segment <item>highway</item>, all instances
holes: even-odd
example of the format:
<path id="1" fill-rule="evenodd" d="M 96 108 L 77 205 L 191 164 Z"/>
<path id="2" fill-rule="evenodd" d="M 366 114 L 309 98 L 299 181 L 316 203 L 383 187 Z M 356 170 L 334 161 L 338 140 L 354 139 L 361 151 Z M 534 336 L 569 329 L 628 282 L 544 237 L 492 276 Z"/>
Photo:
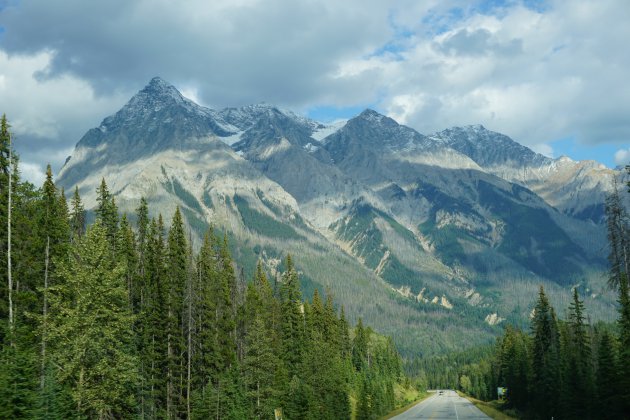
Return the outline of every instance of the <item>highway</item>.
<path id="1" fill-rule="evenodd" d="M 451 419 L 460 420 L 483 419 L 490 419 L 487 416 L 466 399 L 458 396 L 456 391 L 444 390 L 442 395 L 437 392 L 426 400 L 418 404 L 401 414 L 392 418 L 393 420 L 430 419 L 434 420 Z"/>

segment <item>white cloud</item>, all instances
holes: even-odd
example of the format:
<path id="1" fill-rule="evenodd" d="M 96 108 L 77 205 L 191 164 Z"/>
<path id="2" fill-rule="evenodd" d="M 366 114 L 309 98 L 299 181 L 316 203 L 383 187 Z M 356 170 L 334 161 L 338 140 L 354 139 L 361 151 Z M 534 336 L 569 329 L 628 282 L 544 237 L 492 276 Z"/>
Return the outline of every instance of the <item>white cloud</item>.
<path id="1" fill-rule="evenodd" d="M 200 98 L 198 88 L 191 86 L 188 86 L 184 87 L 179 87 L 179 89 L 182 95 L 198 104 L 203 105 L 204 105 Z"/>
<path id="2" fill-rule="evenodd" d="M 37 187 L 40 187 L 43 183 L 46 177 L 45 173 L 43 169 L 40 165 L 36 163 L 24 162 L 20 162 L 20 166 L 21 178 L 32 183 Z"/>
<path id="3" fill-rule="evenodd" d="M 96 96 L 93 89 L 88 82 L 71 75 L 65 75 L 51 79 L 38 80 L 37 73 L 45 70 L 53 58 L 53 53 L 45 51 L 32 55 L 15 55 L 11 56 L 0 50 L 0 113 L 6 113 L 13 133 L 14 147 L 25 161 L 40 162 L 40 166 L 49 163 L 57 170 L 73 146 L 88 129 L 99 124 L 102 119 L 116 110 L 127 100 L 131 92 L 124 93 L 114 92 L 108 96 Z M 36 173 L 31 166 L 30 173 Z"/>
<path id="4" fill-rule="evenodd" d="M 541 154 L 545 156 L 553 158 L 554 156 L 554 151 L 552 147 L 548 144 L 544 143 L 537 143 L 539 144 L 530 145 L 530 147 L 533 151 Z"/>
<path id="5" fill-rule="evenodd" d="M 620 165 L 625 165 L 630 164 L 630 148 L 628 149 L 621 149 L 616 152 L 614 156 L 614 158 L 615 164 Z"/>
<path id="6" fill-rule="evenodd" d="M 24 146 L 20 151 L 26 161 L 45 163 L 52 151 L 72 147 L 85 131 L 116 110 L 151 78 L 157 74 L 183 89 L 185 95 L 216 108 L 264 101 L 297 110 L 320 106 L 353 107 L 376 104 L 379 109 L 426 134 L 455 125 L 478 124 L 505 133 L 525 144 L 551 153 L 541 145 L 560 138 L 574 137 L 578 143 L 627 142 L 630 137 L 630 84 L 626 83 L 630 52 L 626 45 L 630 35 L 630 11 L 625 0 L 600 0 L 550 1 L 543 11 L 527 8 L 519 1 L 511 1 L 489 10 L 484 1 L 447 0 L 383 2 L 376 0 L 319 1 L 253 0 L 186 1 L 156 0 L 63 1 L 34 0 L 1 10 L 0 24 L 4 29 L 0 51 L 0 112 L 6 112 Z"/>
<path id="7" fill-rule="evenodd" d="M 630 18 L 630 9 L 621 1 L 583 2 L 553 2 L 544 13 L 517 6 L 503 9 L 501 15 L 490 16 L 473 13 L 464 17 L 443 33 L 427 37 L 416 36 L 413 43 L 403 54 L 404 60 L 387 60 L 385 56 L 378 63 L 383 78 L 379 81 L 385 86 L 381 106 L 388 113 L 425 132 L 432 132 L 453 125 L 481 123 L 491 129 L 503 132 L 530 146 L 570 136 L 586 143 L 622 142 L 630 138 L 630 121 L 625 115 L 630 107 L 630 88 L 626 82 L 625 70 L 630 66 L 630 52 L 624 45 L 624 39 L 630 39 L 630 26 L 625 24 Z M 602 25 L 611 29 L 602 32 Z M 361 63 L 355 63 L 354 68 L 360 68 Z"/>

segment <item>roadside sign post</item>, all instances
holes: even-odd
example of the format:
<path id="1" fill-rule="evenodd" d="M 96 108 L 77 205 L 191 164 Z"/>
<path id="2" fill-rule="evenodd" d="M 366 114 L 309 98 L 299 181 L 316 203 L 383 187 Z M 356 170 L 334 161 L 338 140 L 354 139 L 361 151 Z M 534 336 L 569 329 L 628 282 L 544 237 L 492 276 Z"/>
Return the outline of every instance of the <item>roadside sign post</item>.
<path id="1" fill-rule="evenodd" d="M 283 420 L 283 417 L 282 408 L 277 408 L 273 410 L 275 411 L 274 412 L 275 420 Z"/>

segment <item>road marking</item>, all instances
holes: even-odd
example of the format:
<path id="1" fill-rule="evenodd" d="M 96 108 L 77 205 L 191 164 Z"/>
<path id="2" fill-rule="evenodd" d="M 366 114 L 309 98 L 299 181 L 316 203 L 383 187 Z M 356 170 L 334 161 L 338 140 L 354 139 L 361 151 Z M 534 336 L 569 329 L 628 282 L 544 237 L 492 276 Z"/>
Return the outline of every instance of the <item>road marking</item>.
<path id="1" fill-rule="evenodd" d="M 457 420 L 459 420 L 459 419 L 456 406 L 454 401 L 452 400 L 455 411 L 456 417 Z"/>
<path id="2" fill-rule="evenodd" d="M 433 402 L 436 396 L 434 396 L 427 400 L 426 399 L 426 404 L 415 414 L 419 414 L 423 411 L 429 406 L 431 402 Z"/>

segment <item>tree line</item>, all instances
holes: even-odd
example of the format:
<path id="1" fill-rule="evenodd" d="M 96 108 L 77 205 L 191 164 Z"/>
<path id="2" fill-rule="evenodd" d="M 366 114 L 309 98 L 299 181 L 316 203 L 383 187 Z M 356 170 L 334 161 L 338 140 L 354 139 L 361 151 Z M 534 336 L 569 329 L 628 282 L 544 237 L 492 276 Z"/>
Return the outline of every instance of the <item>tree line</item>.
<path id="1" fill-rule="evenodd" d="M 77 187 L 68 204 L 64 191 L 57 189 L 49 166 L 41 189 L 20 179 L 18 162 L 12 150 L 9 126 L 3 115 L 0 128 L 0 276 L 4 280 L 0 286 L 0 418 L 76 418 L 217 419 L 274 418 L 277 414 L 286 419 L 371 419 L 394 409 L 398 402 L 394 389 L 404 381 L 400 357 L 391 340 L 375 333 L 360 320 L 355 328 L 350 328 L 342 308 L 337 308 L 331 295 L 315 290 L 311 302 L 303 300 L 298 271 L 291 256 L 286 257 L 282 274 L 270 280 L 261 261 L 250 282 L 239 276 L 229 251 L 227 237 L 209 229 L 196 253 L 178 208 L 168 229 L 161 215 L 151 219 L 147 202 L 143 197 L 131 223 L 127 215 L 119 215 L 116 202 L 104 179 L 97 191 L 96 221 L 88 226 L 84 207 Z"/>

